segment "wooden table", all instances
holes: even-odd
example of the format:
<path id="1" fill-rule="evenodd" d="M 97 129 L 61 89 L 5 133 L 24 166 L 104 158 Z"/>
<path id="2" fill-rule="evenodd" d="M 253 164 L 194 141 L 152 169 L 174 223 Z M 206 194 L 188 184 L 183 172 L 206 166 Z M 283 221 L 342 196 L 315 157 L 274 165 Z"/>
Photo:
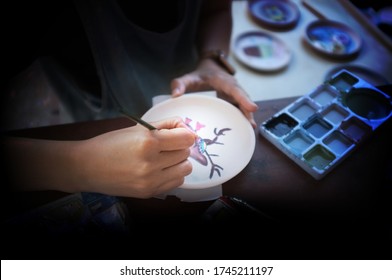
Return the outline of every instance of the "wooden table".
<path id="1" fill-rule="evenodd" d="M 307 257 L 323 258 L 328 249 L 338 246 L 351 246 L 349 251 L 338 252 L 337 257 L 352 257 L 353 251 L 361 259 L 364 246 L 379 251 L 379 246 L 373 248 L 374 244 L 385 244 L 389 233 L 387 226 L 390 221 L 387 214 L 391 207 L 392 171 L 391 134 L 392 122 L 388 121 L 377 130 L 373 136 L 369 139 L 322 180 L 317 181 L 269 142 L 256 131 L 257 137 L 255 152 L 250 162 L 242 172 L 229 181 L 223 184 L 223 195 L 241 198 L 275 219 L 271 224 L 268 220 L 253 220 L 241 223 L 241 219 L 225 225 L 200 227 L 200 217 L 214 201 L 190 203 L 181 202 L 173 196 L 165 200 L 124 198 L 128 208 L 135 233 L 134 237 L 156 249 L 166 244 L 166 249 L 175 244 L 180 244 L 179 237 L 184 238 L 185 242 L 192 236 L 197 237 L 198 243 L 192 238 L 192 245 L 186 243 L 185 249 L 190 247 L 204 251 L 206 244 L 234 243 L 240 240 L 239 251 L 248 250 L 248 246 L 255 246 L 264 252 L 269 252 L 266 258 L 297 258 L 299 249 L 292 250 L 286 249 L 305 243 L 309 246 L 301 245 L 301 250 L 312 249 L 312 254 Z M 113 119 L 46 127 L 16 131 L 16 135 L 54 139 L 83 139 L 108 131 L 132 125 L 129 120 L 123 118 Z M 254 116 L 259 124 L 294 100 L 296 97 L 257 102 L 260 109 Z M 23 204 L 28 202 L 42 203 L 49 198 L 57 198 L 64 194 L 45 192 L 17 196 L 17 209 L 22 209 Z M 208 256 L 219 256 L 223 252 L 233 252 L 231 246 L 222 248 L 220 247 Z M 147 251 L 139 250 L 138 256 L 151 257 Z M 159 254 L 167 251 L 156 250 L 154 257 L 165 257 Z M 316 248 L 325 248 L 320 250 L 313 248 L 312 243 L 317 244 Z M 357 248 L 358 242 L 364 243 Z M 184 249 L 183 254 L 190 253 Z"/>

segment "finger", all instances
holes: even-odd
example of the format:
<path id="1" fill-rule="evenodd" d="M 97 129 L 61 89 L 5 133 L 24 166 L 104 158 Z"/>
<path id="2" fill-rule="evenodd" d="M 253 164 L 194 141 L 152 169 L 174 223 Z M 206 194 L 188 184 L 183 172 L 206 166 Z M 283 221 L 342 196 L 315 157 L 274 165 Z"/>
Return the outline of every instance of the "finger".
<path id="1" fill-rule="evenodd" d="M 165 193 L 172 190 L 177 188 L 184 184 L 185 180 L 185 179 L 183 176 L 182 178 L 178 178 L 168 182 L 166 182 L 159 187 L 158 189 L 158 193 L 156 195 L 160 194 Z"/>
<path id="2" fill-rule="evenodd" d="M 188 128 L 178 127 L 179 128 L 167 129 L 163 129 L 156 131 L 154 135 L 159 142 L 159 147 L 160 151 L 170 151 L 186 149 L 191 147 L 194 143 L 197 137 L 195 133 Z"/>
<path id="3" fill-rule="evenodd" d="M 240 109 L 244 115 L 248 120 L 254 129 L 257 127 L 257 124 L 254 118 L 254 114 L 251 112 L 250 112 L 243 108 L 244 107 L 239 106 L 240 108 Z"/>
<path id="4" fill-rule="evenodd" d="M 196 138 L 197 136 L 191 128 L 187 125 L 185 123 L 181 117 L 172 117 L 158 122 L 154 122 L 153 124 L 156 128 L 161 129 L 183 128 L 184 128 L 188 129 L 192 134 L 194 134 Z"/>
<path id="5" fill-rule="evenodd" d="M 165 169 L 178 164 L 186 160 L 190 155 L 190 149 L 182 149 L 184 150 L 168 151 L 164 151 L 160 153 L 157 159 L 159 162 L 159 168 L 161 169 Z"/>
<path id="6" fill-rule="evenodd" d="M 177 97 L 183 95 L 185 92 L 185 88 L 186 88 L 184 84 L 181 80 L 181 78 L 177 78 L 173 80 L 172 79 L 171 86 L 171 93 L 173 97 Z"/>
<path id="7" fill-rule="evenodd" d="M 212 87 L 204 82 L 200 77 L 200 76 L 196 74 L 190 73 L 175 79 L 171 82 L 172 95 L 173 97 L 177 97 L 185 93 L 185 92 L 202 91 L 210 90 L 213 88 Z"/>
<path id="8" fill-rule="evenodd" d="M 162 182 L 158 189 L 160 193 L 161 192 L 165 192 L 180 186 L 184 183 L 185 179 L 185 177 L 192 173 L 192 165 L 190 161 L 186 160 L 176 165 L 163 170 L 161 174 L 162 180 Z"/>
<path id="9" fill-rule="evenodd" d="M 232 97 L 237 104 L 245 110 L 250 112 L 254 112 L 258 110 L 258 105 L 250 99 L 249 95 L 246 93 L 244 89 L 237 84 L 234 86 L 230 87 L 225 91 L 228 95 Z"/>
<path id="10" fill-rule="evenodd" d="M 235 88 L 237 89 L 233 90 L 233 96 L 234 98 L 242 108 L 250 112 L 254 112 L 258 110 L 258 105 L 250 99 L 248 95 L 241 89 Z"/>

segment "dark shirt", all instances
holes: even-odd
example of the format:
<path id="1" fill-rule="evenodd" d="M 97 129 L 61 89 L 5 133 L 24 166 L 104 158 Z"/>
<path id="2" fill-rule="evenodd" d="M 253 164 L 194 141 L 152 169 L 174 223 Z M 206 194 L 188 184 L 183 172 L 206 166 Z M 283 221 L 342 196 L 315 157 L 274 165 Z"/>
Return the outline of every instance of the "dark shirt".
<path id="1" fill-rule="evenodd" d="M 199 15 L 202 0 L 169 0 L 156 2 L 115 0 L 62 0 L 46 3 L 41 0 L 33 2 L 7 4 L 4 9 L 11 19 L 7 24 L 11 27 L 3 35 L 6 47 L 3 65 L 6 70 L 2 83 L 11 85 L 4 91 L 2 102 L 11 114 L 7 119 L 17 119 L 23 115 L 38 115 L 46 110 L 58 111 L 65 107 L 73 121 L 80 121 L 114 117 L 119 115 L 119 109 L 137 115 L 141 115 L 152 106 L 152 98 L 158 94 L 170 94 L 170 80 L 193 70 L 197 62 L 196 40 Z M 60 108 L 32 108 L 25 112 L 25 105 L 36 101 L 23 99 L 26 92 L 33 98 L 48 94 L 55 100 L 59 99 Z M 27 70 L 13 80 L 11 79 L 26 69 Z M 24 114 L 16 113 L 20 109 Z M 14 107 L 8 106 L 11 102 Z"/>
<path id="2" fill-rule="evenodd" d="M 36 59 L 43 56 L 50 56 L 54 58 L 77 79 L 82 87 L 88 91 L 100 93 L 100 85 L 88 40 L 79 15 L 73 1 L 69 0 L 47 1 L 39 0 L 35 1 L 7 1 L 2 8 L 7 17 L 7 21 L 2 26 L 6 28 L 2 33 L 5 49 L 3 56 L 4 75 L 1 83 L 6 85 L 13 77 L 26 68 Z M 129 20 L 147 30 L 158 32 L 164 32 L 173 28 L 181 21 L 182 1 L 173 0 L 165 1 L 157 1 L 153 3 L 146 1 L 137 1 L 117 0 Z"/>

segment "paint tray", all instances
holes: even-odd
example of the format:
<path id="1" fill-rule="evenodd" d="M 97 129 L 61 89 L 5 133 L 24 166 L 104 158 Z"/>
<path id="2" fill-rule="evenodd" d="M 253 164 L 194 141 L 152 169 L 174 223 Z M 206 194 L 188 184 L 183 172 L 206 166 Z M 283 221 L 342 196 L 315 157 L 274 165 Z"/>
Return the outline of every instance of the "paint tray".
<path id="1" fill-rule="evenodd" d="M 331 171 L 350 154 L 382 124 L 392 116 L 392 100 L 390 96 L 348 71 L 343 69 L 309 93 L 299 98 L 260 124 L 260 133 L 273 144 L 318 181 Z"/>

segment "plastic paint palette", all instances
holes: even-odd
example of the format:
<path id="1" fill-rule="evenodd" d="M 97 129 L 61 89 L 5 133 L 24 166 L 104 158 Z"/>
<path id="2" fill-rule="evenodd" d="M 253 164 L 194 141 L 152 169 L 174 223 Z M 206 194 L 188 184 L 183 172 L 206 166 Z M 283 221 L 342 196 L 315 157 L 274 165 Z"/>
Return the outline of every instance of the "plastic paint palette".
<path id="1" fill-rule="evenodd" d="M 367 82 L 344 69 L 343 69 L 308 94 L 301 97 L 272 116 L 260 125 L 260 133 L 274 145 L 298 164 L 302 168 L 316 179 L 321 179 L 332 170 L 364 141 L 383 123 L 392 116 L 392 101 L 390 97 Z"/>

